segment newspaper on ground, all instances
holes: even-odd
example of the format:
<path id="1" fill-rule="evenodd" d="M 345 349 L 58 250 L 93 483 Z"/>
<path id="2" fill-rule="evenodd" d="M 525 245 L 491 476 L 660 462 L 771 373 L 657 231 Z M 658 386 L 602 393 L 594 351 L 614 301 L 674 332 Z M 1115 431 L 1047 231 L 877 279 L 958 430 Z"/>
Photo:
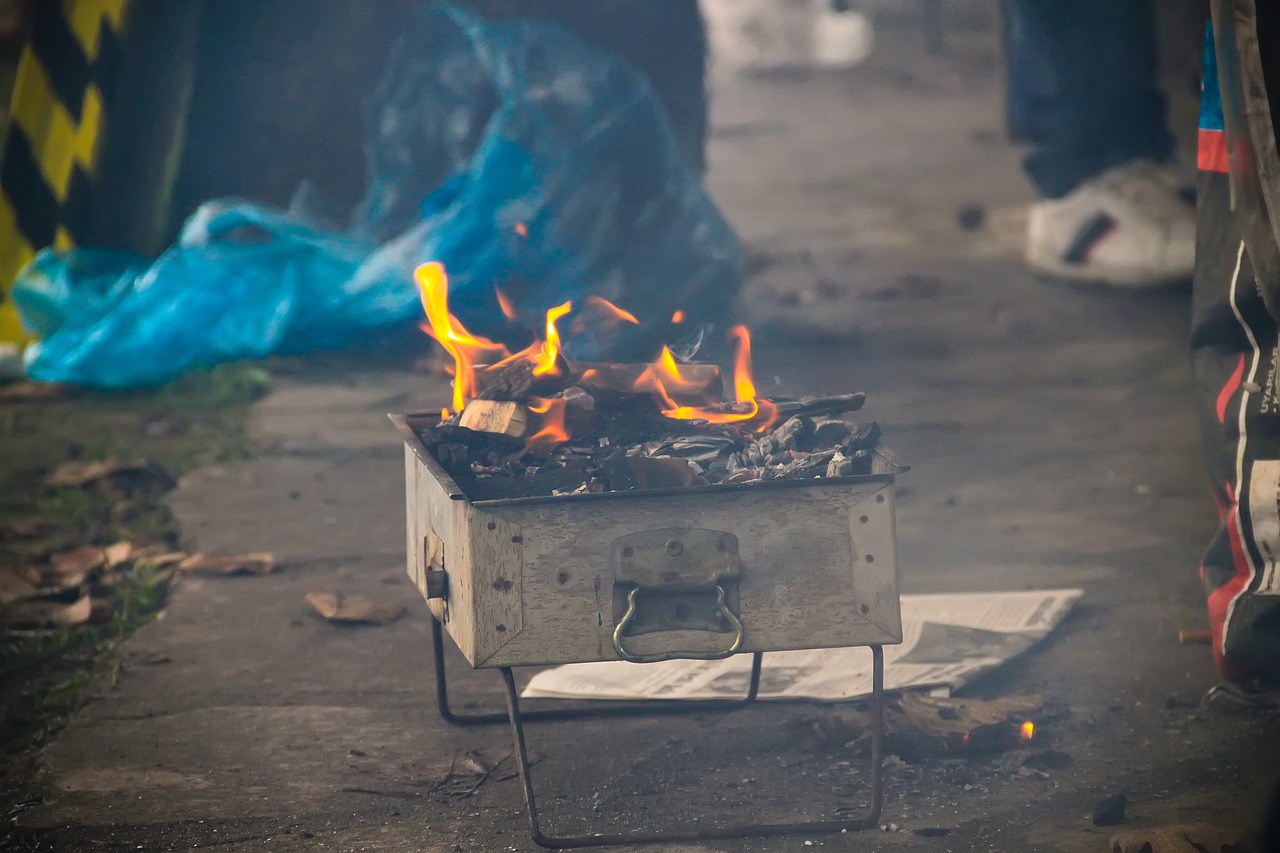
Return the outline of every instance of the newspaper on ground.
<path id="1" fill-rule="evenodd" d="M 901 596 L 903 642 L 885 648 L 887 690 L 939 687 L 955 689 L 1031 648 L 1058 625 L 1083 593 L 1079 588 L 1035 591 L 909 595 Z M 522 693 L 524 697 L 588 699 L 719 699 L 744 697 L 748 688 L 752 655 L 741 654 L 719 661 L 674 660 L 646 665 L 620 661 L 563 665 L 537 674 Z M 841 701 L 870 695 L 872 679 L 871 653 L 860 647 L 765 653 L 763 661 L 759 698 Z"/>

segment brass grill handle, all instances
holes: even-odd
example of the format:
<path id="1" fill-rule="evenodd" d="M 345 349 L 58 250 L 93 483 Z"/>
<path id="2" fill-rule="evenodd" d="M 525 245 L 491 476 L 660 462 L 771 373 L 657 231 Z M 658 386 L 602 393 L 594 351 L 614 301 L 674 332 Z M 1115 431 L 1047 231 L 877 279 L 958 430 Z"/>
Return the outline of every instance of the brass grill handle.
<path id="1" fill-rule="evenodd" d="M 628 650 L 624 643 L 624 632 L 634 617 L 637 609 L 637 598 L 640 591 L 640 586 L 633 586 L 627 597 L 627 610 L 616 626 L 612 635 L 613 647 L 619 658 L 626 661 L 637 663 L 652 663 L 675 659 L 710 660 L 719 660 L 733 655 L 739 650 L 743 642 L 743 626 L 740 620 L 726 605 L 724 587 L 718 583 L 716 585 L 717 599 L 713 609 L 713 613 L 729 622 L 733 632 L 733 641 L 728 648 L 720 651 L 678 650 L 650 653 L 635 653 Z"/>

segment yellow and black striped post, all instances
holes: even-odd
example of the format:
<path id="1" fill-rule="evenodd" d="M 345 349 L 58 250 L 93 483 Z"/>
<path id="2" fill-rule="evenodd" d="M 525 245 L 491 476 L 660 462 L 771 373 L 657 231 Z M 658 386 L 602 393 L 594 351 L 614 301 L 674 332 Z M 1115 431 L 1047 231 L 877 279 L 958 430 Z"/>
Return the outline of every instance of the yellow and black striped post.
<path id="1" fill-rule="evenodd" d="M 24 343 L 27 339 L 9 295 L 16 275 L 42 247 L 69 248 L 81 242 L 89 221 L 93 181 L 102 131 L 121 62 L 124 24 L 131 0 L 40 0 L 34 3 L 30 37 L 21 55 L 10 110 L 10 119 L 0 160 L 0 341 Z"/>

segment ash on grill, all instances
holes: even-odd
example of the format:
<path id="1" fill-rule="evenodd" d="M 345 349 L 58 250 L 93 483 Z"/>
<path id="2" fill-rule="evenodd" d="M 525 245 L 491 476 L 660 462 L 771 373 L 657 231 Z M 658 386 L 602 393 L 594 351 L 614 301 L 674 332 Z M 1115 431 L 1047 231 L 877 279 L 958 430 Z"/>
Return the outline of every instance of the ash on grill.
<path id="1" fill-rule="evenodd" d="M 566 365 L 554 375 L 533 376 L 519 364 L 488 378 L 484 390 L 461 411 L 419 432 L 421 440 L 472 500 L 561 495 L 791 479 L 848 476 L 888 471 L 890 460 L 880 445 L 881 431 L 875 421 L 860 425 L 847 422 L 843 416 L 862 407 L 864 393 L 790 400 L 774 399 L 776 427 L 760 431 L 758 422 L 712 423 L 702 419 L 678 420 L 661 415 L 649 394 L 633 390 L 634 378 L 646 365 Z M 686 374 L 696 373 L 719 394 L 720 374 L 716 365 L 681 365 Z M 543 412 L 561 412 L 564 423 L 545 423 Z M 718 408 L 732 414 L 737 404 L 725 403 Z"/>

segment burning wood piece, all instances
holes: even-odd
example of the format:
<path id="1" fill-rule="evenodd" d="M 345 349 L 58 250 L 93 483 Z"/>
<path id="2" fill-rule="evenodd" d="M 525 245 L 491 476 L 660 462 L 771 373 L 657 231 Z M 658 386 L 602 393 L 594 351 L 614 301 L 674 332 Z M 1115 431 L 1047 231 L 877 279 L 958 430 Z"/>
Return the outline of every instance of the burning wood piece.
<path id="1" fill-rule="evenodd" d="M 834 418 L 799 416 L 788 419 L 770 433 L 753 436 L 736 425 L 672 420 L 654 411 L 651 402 L 637 398 L 596 399 L 578 387 L 571 387 L 540 405 L 560 404 L 564 413 L 563 434 L 550 449 L 538 450 L 530 438 L 522 448 L 511 446 L 508 436 L 459 430 L 445 423 L 424 433 L 424 438 L 451 476 L 475 499 L 486 499 L 586 493 L 713 484 L 862 475 L 893 470 L 892 461 L 879 451 L 881 429 L 873 422 L 859 427 Z M 632 466 L 620 461 L 623 457 L 658 462 L 637 474 Z M 530 432 L 540 424 L 531 419 Z M 547 456 L 545 463 L 535 456 Z"/>
<path id="2" fill-rule="evenodd" d="M 570 362 L 564 359 L 557 322 L 566 318 L 570 334 L 590 334 L 592 323 L 640 324 L 636 317 L 598 297 L 588 297 L 576 310 L 572 301 L 550 308 L 528 347 L 513 353 L 503 344 L 473 335 L 448 311 L 448 277 L 439 264 L 427 263 L 416 270 L 432 335 L 454 360 L 453 402 L 439 424 L 425 427 L 422 442 L 473 500 L 803 478 L 842 477 L 892 472 L 893 464 L 877 451 L 881 432 L 874 423 L 860 428 L 846 426 L 840 416 L 862 408 L 864 393 L 773 401 L 758 396 L 752 374 L 750 333 L 742 325 L 726 330 L 734 352 L 730 384 L 717 364 L 681 363 L 668 345 L 649 363 Z"/>
<path id="3" fill-rule="evenodd" d="M 793 416 L 802 415 L 813 417 L 822 415 L 831 416 L 857 411 L 865 404 L 866 395 L 862 392 L 850 394 L 808 398 L 792 401 L 774 401 L 779 418 L 788 418 Z"/>
<path id="4" fill-rule="evenodd" d="M 505 400 L 476 399 L 469 402 L 461 415 L 459 426 L 472 431 L 521 439 L 529 432 L 530 420 L 529 410 L 523 404 Z"/>
<path id="5" fill-rule="evenodd" d="M 550 373 L 539 374 L 535 373 L 536 366 L 534 362 L 524 359 L 518 359 L 508 365 L 477 368 L 474 379 L 478 391 L 477 400 L 522 400 L 532 395 L 547 396 L 564 387 L 568 371 L 563 358 L 557 355 L 554 368 Z"/>
<path id="6" fill-rule="evenodd" d="M 653 366 L 648 364 L 617 364 L 586 362 L 574 362 L 569 365 L 572 383 L 593 392 L 620 396 L 653 394 L 653 384 L 646 379 L 652 374 Z M 677 405 L 698 406 L 723 398 L 723 382 L 719 366 L 712 364 L 678 364 L 679 382 L 664 383 L 665 392 Z"/>

